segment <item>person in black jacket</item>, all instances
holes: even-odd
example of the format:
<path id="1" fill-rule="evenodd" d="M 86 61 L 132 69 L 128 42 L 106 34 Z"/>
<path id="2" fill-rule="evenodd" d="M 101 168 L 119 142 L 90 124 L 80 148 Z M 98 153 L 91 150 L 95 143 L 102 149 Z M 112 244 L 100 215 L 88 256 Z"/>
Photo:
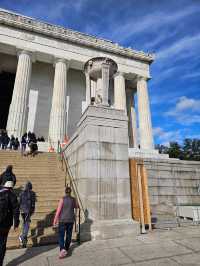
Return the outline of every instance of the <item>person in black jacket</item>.
<path id="1" fill-rule="evenodd" d="M 6 168 L 6 169 L 0 176 L 0 185 L 3 186 L 6 182 L 7 181 L 12 181 L 15 187 L 16 181 L 16 177 L 12 171 L 13 167 L 12 165 L 8 165 Z"/>
<path id="2" fill-rule="evenodd" d="M 14 230 L 18 229 L 19 223 L 19 206 L 18 202 L 17 197 L 13 191 L 13 182 L 11 181 L 7 181 L 0 189 L 0 266 L 3 266 L 3 262 L 6 251 L 6 247 L 7 239 L 9 231 L 13 224 L 13 219 L 14 221 Z"/>
<path id="3" fill-rule="evenodd" d="M 23 191 L 20 195 L 20 201 L 19 199 L 21 215 L 23 220 L 23 228 L 22 233 L 19 237 L 19 239 L 22 245 L 22 247 L 26 247 L 27 243 L 27 238 L 30 225 L 31 219 L 30 219 L 33 214 L 35 210 L 35 203 L 36 199 L 35 192 L 32 191 L 32 186 L 31 182 L 27 182 Z"/>

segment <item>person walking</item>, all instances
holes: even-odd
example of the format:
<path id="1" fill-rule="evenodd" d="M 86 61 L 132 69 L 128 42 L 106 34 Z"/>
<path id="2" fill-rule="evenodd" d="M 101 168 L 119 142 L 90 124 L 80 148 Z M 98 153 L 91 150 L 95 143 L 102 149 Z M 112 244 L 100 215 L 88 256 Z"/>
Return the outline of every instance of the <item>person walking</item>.
<path id="1" fill-rule="evenodd" d="M 18 149 L 20 145 L 18 138 L 16 138 L 14 144 L 14 148 L 13 146 L 14 150 L 18 150 Z"/>
<path id="2" fill-rule="evenodd" d="M 22 245 L 22 247 L 26 247 L 27 243 L 27 239 L 30 225 L 31 221 L 31 219 L 30 219 L 33 214 L 35 210 L 35 203 L 36 199 L 35 192 L 32 191 L 32 186 L 31 182 L 28 181 L 25 185 L 24 191 L 20 194 L 20 200 L 19 198 L 20 208 L 21 214 L 23 222 L 22 234 L 19 237 L 19 239 Z"/>
<path id="3" fill-rule="evenodd" d="M 19 225 L 19 206 L 18 202 L 17 197 L 13 191 L 13 185 L 14 185 L 12 181 L 6 181 L 6 182 L 0 189 L 0 266 L 3 266 L 3 261 L 5 256 L 6 250 L 6 245 L 8 236 L 10 229 L 12 226 L 14 220 L 14 231 L 15 229 L 15 232 Z"/>
<path id="4" fill-rule="evenodd" d="M 21 150 L 23 154 L 26 150 L 27 140 L 26 138 L 28 137 L 26 137 L 27 135 L 28 134 L 24 134 L 21 139 Z"/>
<path id="5" fill-rule="evenodd" d="M 72 235 L 73 225 L 75 221 L 75 209 L 79 208 L 78 204 L 75 198 L 71 196 L 71 188 L 66 186 L 65 195 L 59 202 L 55 217 L 54 218 L 53 224 L 55 227 L 58 223 L 58 227 L 59 241 L 60 251 L 59 258 L 61 259 L 67 256 L 67 255 L 71 242 Z M 66 234 L 66 239 L 65 237 Z"/>
<path id="6" fill-rule="evenodd" d="M 14 173 L 12 172 L 13 168 L 13 166 L 12 165 L 8 165 L 6 168 L 6 169 L 0 176 L 0 184 L 1 186 L 5 184 L 7 180 L 8 181 L 12 181 L 13 182 L 13 186 L 15 186 L 16 182 L 16 177 Z"/>
<path id="7" fill-rule="evenodd" d="M 15 139 L 16 138 L 12 135 L 11 134 L 9 149 L 10 147 L 10 150 L 14 149 Z"/>
<path id="8" fill-rule="evenodd" d="M 6 131 L 3 131 L 2 138 L 2 149 L 6 150 L 8 145 L 10 141 L 10 139 Z"/>

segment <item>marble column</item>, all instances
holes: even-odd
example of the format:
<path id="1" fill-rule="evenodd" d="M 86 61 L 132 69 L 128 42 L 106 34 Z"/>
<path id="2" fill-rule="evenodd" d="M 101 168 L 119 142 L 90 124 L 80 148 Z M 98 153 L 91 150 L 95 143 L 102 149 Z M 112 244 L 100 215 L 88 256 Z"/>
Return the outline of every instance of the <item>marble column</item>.
<path id="1" fill-rule="evenodd" d="M 127 100 L 129 101 L 127 102 L 128 108 L 129 126 L 130 143 L 130 147 L 136 148 L 138 147 L 137 130 L 137 118 L 135 106 L 135 101 L 134 97 L 135 91 L 131 89 L 131 90 L 128 91 Z"/>
<path id="2" fill-rule="evenodd" d="M 126 96 L 125 83 L 125 79 L 123 73 L 119 72 L 115 74 L 114 79 L 114 103 L 115 109 L 124 110 L 126 114 L 127 111 L 126 104 Z"/>
<path id="3" fill-rule="evenodd" d="M 152 128 L 151 117 L 149 101 L 147 85 L 147 80 L 143 77 L 139 77 L 137 82 L 137 86 L 138 106 L 139 123 L 140 141 L 140 148 L 150 150 L 154 149 L 154 144 L 153 139 Z"/>
<path id="4" fill-rule="evenodd" d="M 97 85 L 97 81 L 93 80 L 91 80 L 91 97 L 94 97 L 95 99 L 96 95 Z"/>
<path id="5" fill-rule="evenodd" d="M 86 82 L 86 107 L 91 104 L 91 87 L 90 76 L 88 72 L 85 72 Z"/>
<path id="6" fill-rule="evenodd" d="M 54 84 L 52 100 L 52 104 L 50 116 L 49 131 L 49 140 L 52 144 L 52 145 L 56 147 L 58 142 L 59 141 L 63 141 L 66 134 L 67 134 L 66 129 L 66 125 L 67 117 L 66 113 L 67 87 L 67 73 L 69 65 L 69 61 L 62 59 L 57 59 L 55 63 L 55 69 Z"/>
<path id="7" fill-rule="evenodd" d="M 22 50 L 18 52 L 18 62 L 15 80 L 13 92 L 12 99 L 9 110 L 7 125 L 7 131 L 9 135 L 14 135 L 14 136 L 19 138 L 24 134 L 27 129 L 26 130 L 26 125 L 28 113 L 28 101 L 30 85 L 32 66 L 32 53 L 29 52 L 24 50 Z"/>
<path id="8" fill-rule="evenodd" d="M 97 104 L 101 104 L 102 102 L 102 78 L 98 78 L 96 84 L 96 93 L 95 97 L 96 101 Z"/>
<path id="9" fill-rule="evenodd" d="M 102 105 L 107 106 L 108 106 L 108 100 L 109 84 L 109 69 L 110 67 L 108 63 L 102 63 Z"/>

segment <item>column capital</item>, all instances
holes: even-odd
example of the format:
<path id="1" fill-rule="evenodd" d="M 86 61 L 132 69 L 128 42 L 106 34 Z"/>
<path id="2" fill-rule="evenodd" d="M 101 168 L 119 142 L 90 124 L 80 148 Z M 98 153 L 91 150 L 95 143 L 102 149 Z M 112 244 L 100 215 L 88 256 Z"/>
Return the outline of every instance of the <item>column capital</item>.
<path id="1" fill-rule="evenodd" d="M 35 51 L 24 48 L 18 48 L 17 46 L 16 50 L 17 54 L 18 57 L 23 54 L 29 55 L 32 62 L 35 62 L 36 60 L 36 56 Z"/>
<path id="2" fill-rule="evenodd" d="M 54 60 L 53 66 L 55 67 L 56 63 L 60 63 L 59 62 L 66 64 L 67 68 L 68 69 L 70 65 L 70 60 L 69 60 L 62 58 L 55 57 Z"/>
<path id="3" fill-rule="evenodd" d="M 125 78 L 125 73 L 120 71 L 116 72 L 113 76 L 114 78 L 118 76 L 121 76 Z"/>
<path id="4" fill-rule="evenodd" d="M 102 62 L 101 66 L 103 67 L 101 68 L 110 68 L 110 64 L 109 63 L 105 61 L 106 62 Z"/>
<path id="5" fill-rule="evenodd" d="M 137 75 L 136 80 L 138 81 L 136 82 L 141 81 L 146 81 L 146 82 L 150 79 L 148 77 L 144 77 L 144 76 Z"/>

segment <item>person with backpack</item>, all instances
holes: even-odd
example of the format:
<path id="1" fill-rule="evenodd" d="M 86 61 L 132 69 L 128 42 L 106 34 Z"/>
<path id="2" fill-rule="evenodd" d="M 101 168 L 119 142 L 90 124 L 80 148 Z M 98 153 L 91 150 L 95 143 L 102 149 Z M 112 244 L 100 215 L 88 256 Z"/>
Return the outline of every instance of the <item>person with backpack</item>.
<path id="1" fill-rule="evenodd" d="M 13 170 L 13 166 L 12 165 L 8 165 L 6 168 L 6 169 L 0 176 L 0 186 L 2 186 L 8 181 L 12 181 L 13 183 L 13 187 L 15 186 L 16 182 L 16 177 L 12 171 Z"/>
<path id="2" fill-rule="evenodd" d="M 33 214 L 35 210 L 35 203 L 36 199 L 35 192 L 32 191 L 32 186 L 31 182 L 28 181 L 25 185 L 25 187 L 23 191 L 20 195 L 20 199 L 19 199 L 21 215 L 23 220 L 23 224 L 22 233 L 19 237 L 19 239 L 22 245 L 22 247 L 26 247 L 27 243 L 27 238 L 31 221 L 31 219 L 30 219 Z"/>
<path id="3" fill-rule="evenodd" d="M 59 241 L 60 251 L 59 258 L 61 259 L 67 256 L 67 253 L 69 249 L 71 242 L 72 235 L 73 225 L 75 221 L 75 209 L 79 208 L 78 204 L 75 198 L 71 196 L 71 188 L 67 186 L 65 192 L 66 195 L 60 200 L 58 206 L 55 217 L 53 223 L 54 228 L 59 223 L 58 227 Z M 66 234 L 66 238 L 65 240 L 65 236 Z"/>
<path id="4" fill-rule="evenodd" d="M 17 198 L 13 190 L 13 185 L 14 187 L 13 181 L 7 181 L 4 185 L 0 187 L 0 266 L 3 266 L 3 262 L 6 251 L 6 245 L 9 232 L 14 222 L 14 230 L 18 229 L 19 223 L 19 206 Z"/>

